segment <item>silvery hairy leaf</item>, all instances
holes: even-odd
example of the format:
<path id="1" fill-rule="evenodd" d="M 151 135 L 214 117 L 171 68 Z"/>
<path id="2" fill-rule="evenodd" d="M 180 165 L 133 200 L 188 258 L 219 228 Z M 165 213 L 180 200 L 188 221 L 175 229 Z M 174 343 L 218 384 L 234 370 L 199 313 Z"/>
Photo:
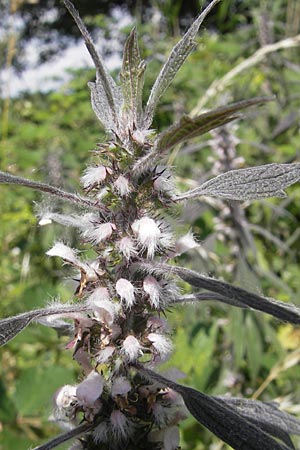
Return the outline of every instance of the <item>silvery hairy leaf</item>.
<path id="1" fill-rule="evenodd" d="M 188 116 L 183 116 L 179 121 L 169 128 L 158 135 L 156 146 L 156 153 L 161 154 L 166 152 L 176 145 L 190 139 L 201 135 L 215 128 L 225 124 L 239 117 L 236 113 L 241 110 L 256 104 L 262 103 L 270 100 L 270 98 L 262 97 L 258 97 L 252 99 L 241 101 L 209 111 L 192 118 Z"/>
<path id="2" fill-rule="evenodd" d="M 282 432 L 284 425 L 269 423 L 268 420 L 273 420 L 273 416 L 266 416 L 263 421 L 255 423 L 240 413 L 238 408 L 229 404 L 222 398 L 210 396 L 191 388 L 176 383 L 150 370 L 139 365 L 135 367 L 141 374 L 150 380 L 156 382 L 172 389 L 181 395 L 188 410 L 196 419 L 200 423 L 225 442 L 231 446 L 236 450 L 284 450 L 293 449 L 291 441 L 287 444 L 286 432 Z M 294 419 L 287 414 L 288 418 L 283 414 L 280 419 L 286 423 L 286 427 L 292 434 L 295 429 L 288 424 Z M 282 439 L 282 443 L 275 440 L 272 436 Z M 265 430 L 265 424 L 271 425 Z M 275 434 L 270 433 L 272 429 Z"/>
<path id="3" fill-rule="evenodd" d="M 241 308 L 247 308 L 247 306 L 242 303 L 237 301 L 237 300 L 220 295 L 215 293 L 206 292 L 202 292 L 200 293 L 196 293 L 184 295 L 179 297 L 175 298 L 173 302 L 171 302 L 172 305 L 193 302 L 214 301 L 218 301 L 222 303 Z"/>
<path id="4" fill-rule="evenodd" d="M 20 177 L 12 175 L 8 173 L 0 171 L 0 184 L 12 184 L 21 185 L 32 189 L 38 191 L 53 195 L 59 197 L 60 199 L 84 206 L 88 206 L 99 209 L 90 199 L 80 196 L 76 194 L 64 191 L 62 189 L 43 183 L 38 182 Z M 101 208 L 101 205 L 98 206 Z"/>
<path id="5" fill-rule="evenodd" d="M 207 15 L 211 10 L 220 0 L 213 0 L 201 14 L 193 23 L 178 43 L 173 48 L 166 62 L 162 68 L 152 88 L 146 107 L 143 125 L 146 130 L 151 125 L 154 113 L 159 100 L 163 93 L 168 87 L 183 64 L 188 56 L 195 47 L 195 42 L 194 40 L 203 21 Z"/>
<path id="6" fill-rule="evenodd" d="M 170 274 L 175 274 L 192 286 L 208 290 L 218 294 L 223 297 L 228 297 L 228 303 L 234 304 L 232 303 L 235 302 L 242 305 L 246 308 L 250 308 L 267 313 L 281 320 L 296 324 L 300 324 L 300 309 L 292 304 L 279 301 L 269 297 L 265 297 L 248 291 L 240 287 L 227 283 L 224 281 L 202 275 L 192 270 L 177 266 L 172 266 L 162 263 L 144 263 L 139 265 L 139 268 L 150 273 L 158 271 L 159 273 Z"/>
<path id="7" fill-rule="evenodd" d="M 85 423 L 64 433 L 61 434 L 47 443 L 46 443 L 34 448 L 33 450 L 50 450 L 71 439 L 79 437 L 92 429 L 94 425 L 93 424 Z"/>
<path id="8" fill-rule="evenodd" d="M 238 413 L 253 423 L 263 427 L 264 430 L 270 434 L 284 441 L 288 445 L 294 448 L 293 444 L 288 434 L 300 435 L 300 423 L 295 417 L 279 409 L 277 403 L 273 402 L 261 402 L 250 399 L 246 399 L 226 397 L 218 397 L 218 398 L 225 402 L 229 406 L 237 410 Z"/>
<path id="9" fill-rule="evenodd" d="M 120 78 L 124 101 L 124 105 L 127 115 L 131 114 L 132 122 L 139 127 L 141 124 L 137 122 L 141 119 L 142 105 L 142 93 L 144 81 L 145 63 L 141 58 L 138 44 L 136 31 L 134 27 L 126 41 L 124 48 L 122 69 L 120 73 Z"/>
<path id="10" fill-rule="evenodd" d="M 230 200 L 253 200 L 271 197 L 287 197 L 283 189 L 297 182 L 300 178 L 300 163 L 282 164 L 273 163 L 261 166 L 254 167 L 229 171 L 214 178 L 204 183 L 200 186 L 177 197 L 176 200 L 183 200 L 203 196 L 208 196 L 224 198 Z"/>
<path id="11" fill-rule="evenodd" d="M 4 345 L 10 341 L 33 321 L 46 316 L 66 314 L 83 311 L 87 310 L 87 306 L 83 304 L 67 305 L 59 304 L 54 304 L 46 308 L 43 308 L 34 310 L 11 317 L 0 320 L 0 346 Z"/>
<path id="12" fill-rule="evenodd" d="M 85 41 L 86 46 L 92 58 L 96 68 L 96 83 L 88 83 L 91 90 L 92 107 L 97 117 L 106 129 L 116 131 L 118 127 L 117 112 L 121 105 L 122 101 L 120 90 L 108 72 L 99 54 L 96 49 L 91 36 L 87 30 L 78 13 L 73 4 L 68 0 L 64 0 L 64 4 L 69 11 L 77 25 Z"/>

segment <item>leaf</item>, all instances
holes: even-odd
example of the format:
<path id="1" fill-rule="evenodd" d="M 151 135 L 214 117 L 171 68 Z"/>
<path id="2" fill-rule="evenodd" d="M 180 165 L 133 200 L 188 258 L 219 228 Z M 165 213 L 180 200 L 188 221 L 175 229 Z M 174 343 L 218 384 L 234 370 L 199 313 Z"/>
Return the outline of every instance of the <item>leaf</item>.
<path id="1" fill-rule="evenodd" d="M 297 182 L 300 178 L 300 163 L 293 163 L 291 164 L 271 164 L 243 169 L 229 171 L 214 178 L 204 183 L 196 189 L 189 191 L 174 200 L 180 200 L 193 198 L 201 196 L 207 196 L 218 197 L 233 200 L 253 200 L 271 197 L 285 197 L 286 195 L 283 189 Z"/>
<path id="2" fill-rule="evenodd" d="M 112 129 L 116 131 L 118 127 L 117 113 L 118 101 L 119 98 L 118 93 L 119 92 L 117 86 L 105 67 L 99 54 L 96 49 L 91 36 L 86 28 L 73 4 L 68 0 L 64 0 L 64 4 L 70 13 L 78 27 L 85 41 L 86 46 L 94 62 L 97 72 L 96 83 L 89 83 L 92 93 L 92 103 L 93 109 L 98 118 L 108 130 Z M 105 106 L 106 110 L 102 110 Z"/>
<path id="3" fill-rule="evenodd" d="M 157 271 L 163 274 L 173 274 L 177 275 L 183 280 L 195 287 L 206 289 L 238 302 L 250 308 L 267 313 L 281 320 L 296 324 L 300 324 L 300 309 L 292 304 L 279 301 L 269 297 L 264 297 L 234 285 L 209 277 L 197 273 L 197 272 L 177 266 L 172 266 L 162 263 L 157 263 L 153 264 L 149 263 L 143 263 L 138 265 L 140 269 L 152 273 Z"/>
<path id="4" fill-rule="evenodd" d="M 57 187 L 16 176 L 9 174 L 10 173 L 0 171 L 0 184 L 14 184 L 24 186 L 32 189 L 38 191 L 53 195 L 59 197 L 60 199 L 81 205 L 88 206 L 96 207 L 95 203 L 91 202 L 91 200 L 87 198 L 82 197 L 74 193 L 67 192 Z M 101 208 L 101 205 L 98 206 Z"/>
<path id="5" fill-rule="evenodd" d="M 79 425 L 79 426 L 59 435 L 50 441 L 46 443 L 34 448 L 33 450 L 50 450 L 65 442 L 69 440 L 80 436 L 86 433 L 91 430 L 94 426 L 94 425 L 89 423 L 85 423 L 81 425 Z"/>
<path id="6" fill-rule="evenodd" d="M 196 19 L 182 38 L 173 48 L 166 62 L 162 68 L 152 88 L 146 107 L 143 123 L 144 128 L 148 129 L 151 124 L 156 107 L 161 96 L 168 87 L 183 64 L 188 56 L 195 47 L 195 42 L 194 40 L 203 21 L 207 15 L 211 10 L 220 0 L 213 0 L 205 9 L 197 19 Z"/>
<path id="7" fill-rule="evenodd" d="M 176 145 L 187 140 L 201 135 L 215 128 L 225 124 L 239 117 L 240 116 L 235 113 L 240 110 L 259 103 L 265 102 L 270 100 L 270 98 L 264 97 L 259 97 L 251 99 L 237 102 L 230 105 L 221 107 L 192 118 L 188 116 L 183 116 L 180 121 L 158 135 L 156 147 L 157 153 L 166 152 Z"/>
<path id="8" fill-rule="evenodd" d="M 54 304 L 48 307 L 49 308 L 38 309 L 17 315 L 18 316 L 9 317 L 0 321 L 0 347 L 6 344 L 25 328 L 34 320 L 44 317 L 54 315 L 62 315 L 86 310 L 87 306 L 83 304 L 66 305 L 60 304 L 62 305 Z"/>
<path id="9" fill-rule="evenodd" d="M 225 403 L 234 408 L 244 417 L 248 420 L 263 427 L 265 431 L 286 442 L 287 445 L 292 445 L 291 441 L 288 434 L 300 435 L 300 424 L 298 420 L 292 416 L 280 410 L 275 402 L 260 402 L 249 399 L 245 399 L 225 397 L 216 397 L 223 400 Z"/>
<path id="10" fill-rule="evenodd" d="M 262 429 L 267 424 L 269 425 L 268 430 L 274 429 L 275 437 L 283 436 L 284 441 L 286 441 L 286 434 L 281 432 L 281 428 L 278 429 L 271 421 L 270 425 L 266 418 L 263 424 L 259 420 L 254 424 L 252 420 L 248 420 L 241 414 L 237 408 L 227 404 L 223 398 L 210 396 L 191 388 L 183 386 L 170 380 L 138 364 L 136 367 L 139 372 L 147 378 L 170 388 L 181 394 L 187 408 L 197 421 L 207 428 L 217 436 L 236 450 L 283 450 L 294 449 L 290 445 L 286 445 L 278 442 L 274 439 Z M 290 420 L 295 420 L 288 415 L 288 417 L 282 417 L 289 427 Z M 294 433 L 294 428 L 290 428 Z"/>
<path id="11" fill-rule="evenodd" d="M 138 122 L 141 118 L 142 106 L 142 93 L 144 81 L 145 63 L 141 58 L 138 44 L 136 31 L 134 27 L 126 41 L 124 48 L 122 69 L 120 73 L 120 78 L 126 112 L 131 115 L 133 124 L 140 126 Z"/>
<path id="12" fill-rule="evenodd" d="M 110 131 L 112 130 L 117 133 L 118 129 L 118 121 L 113 113 L 108 101 L 108 100 L 103 83 L 100 79 L 97 79 L 96 82 L 88 82 L 88 85 L 91 91 L 91 101 L 93 110 L 100 122 L 102 123 L 106 130 Z M 121 107 L 122 102 L 120 98 L 120 92 L 118 87 L 116 87 L 114 97 L 114 103 L 118 104 L 118 111 Z"/>

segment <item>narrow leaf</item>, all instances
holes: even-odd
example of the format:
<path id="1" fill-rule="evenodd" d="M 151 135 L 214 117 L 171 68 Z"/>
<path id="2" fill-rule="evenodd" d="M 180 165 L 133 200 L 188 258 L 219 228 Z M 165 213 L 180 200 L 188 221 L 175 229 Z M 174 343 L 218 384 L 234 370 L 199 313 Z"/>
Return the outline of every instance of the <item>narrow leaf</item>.
<path id="1" fill-rule="evenodd" d="M 168 87 L 183 64 L 188 56 L 195 47 L 195 42 L 194 40 L 203 21 L 207 15 L 220 0 L 213 0 L 201 14 L 193 23 L 178 43 L 173 48 L 166 62 L 162 68 L 152 88 L 146 107 L 143 124 L 146 129 L 151 125 L 155 109 L 161 96 Z"/>
<path id="2" fill-rule="evenodd" d="M 279 301 L 269 297 L 264 297 L 246 290 L 240 287 L 209 277 L 197 273 L 197 272 L 184 268 L 176 266 L 172 266 L 162 263 L 157 263 L 153 264 L 149 263 L 139 264 L 140 269 L 145 270 L 148 272 L 157 272 L 167 274 L 174 274 L 178 276 L 183 280 L 195 287 L 205 289 L 216 293 L 233 301 L 253 309 L 267 313 L 281 320 L 296 324 L 300 324 L 300 309 L 292 304 Z"/>
<path id="3" fill-rule="evenodd" d="M 238 412 L 237 408 L 233 408 L 220 398 L 216 397 L 212 397 L 196 390 L 171 381 L 154 372 L 139 365 L 136 369 L 147 378 L 170 388 L 181 394 L 187 408 L 196 419 L 199 422 L 217 436 L 236 450 L 285 450 L 294 448 L 278 442 L 258 426 L 256 426 L 253 422 L 248 420 Z"/>
<path id="4" fill-rule="evenodd" d="M 176 298 L 171 302 L 172 305 L 176 304 L 180 304 L 184 303 L 193 302 L 214 301 L 218 301 L 222 303 L 241 308 L 243 308 L 244 309 L 248 307 L 242 303 L 237 301 L 237 300 L 220 295 L 215 293 L 205 292 L 200 292 L 202 293 L 197 293 L 184 295 Z"/>
<path id="5" fill-rule="evenodd" d="M 89 199 L 76 194 L 64 191 L 61 189 L 47 184 L 38 182 L 20 177 L 12 175 L 8 173 L 0 171 L 0 184 L 12 184 L 21 185 L 32 189 L 38 191 L 53 195 L 58 197 L 69 202 L 85 206 L 93 207 L 98 209 L 99 207 Z M 100 204 L 99 208 L 101 208 Z"/>
<path id="6" fill-rule="evenodd" d="M 167 152 L 169 150 L 174 146 L 189 139 L 199 136 L 215 128 L 225 124 L 239 117 L 236 113 L 242 109 L 249 107 L 256 104 L 265 102 L 270 100 L 270 98 L 264 97 L 260 97 L 237 102 L 227 106 L 220 107 L 214 110 L 202 114 L 196 117 L 192 118 L 188 116 L 183 116 L 180 121 L 158 135 L 156 149 L 157 153 Z"/>
<path id="7" fill-rule="evenodd" d="M 68 0 L 64 0 L 64 4 L 70 13 L 78 27 L 85 41 L 86 46 L 94 62 L 97 72 L 96 83 L 89 83 L 92 91 L 92 104 L 94 111 L 98 118 L 106 128 L 116 130 L 118 125 L 117 112 L 118 95 L 115 94 L 119 92 L 114 81 L 107 71 L 99 54 L 96 49 L 91 36 L 87 30 L 74 5 Z M 101 110 L 103 106 L 107 107 L 105 111 Z"/>
<path id="8" fill-rule="evenodd" d="M 54 304 L 46 308 L 38 309 L 17 315 L 18 316 L 9 317 L 0 321 L 0 346 L 4 345 L 10 341 L 33 321 L 45 316 L 67 314 L 87 310 L 87 306 L 83 304 L 68 305 L 58 304 Z"/>
<path id="9" fill-rule="evenodd" d="M 219 197 L 231 200 L 253 200 L 271 197 L 285 197 L 286 195 L 283 190 L 287 187 L 297 182 L 300 178 L 300 163 L 293 163 L 291 164 L 271 164 L 243 169 L 229 171 L 214 178 L 206 182 L 197 188 L 179 196 L 175 200 L 179 201 L 181 200 L 203 196 Z"/>
<path id="10" fill-rule="evenodd" d="M 126 112 L 131 115 L 133 124 L 140 126 L 138 122 L 141 118 L 142 106 L 142 92 L 144 81 L 145 64 L 140 55 L 136 31 L 134 27 L 126 41 L 124 48 L 122 69 L 120 73 L 120 78 Z"/>
<path id="11" fill-rule="evenodd" d="M 53 439 L 47 443 L 46 443 L 34 448 L 33 450 L 50 450 L 54 448 L 71 439 L 76 438 L 88 432 L 92 429 L 94 425 L 89 423 L 85 423 L 73 429 L 61 434 Z"/>
<path id="12" fill-rule="evenodd" d="M 218 397 L 229 406 L 232 407 L 241 415 L 253 423 L 258 425 L 264 429 L 265 431 L 282 440 L 288 445 L 293 445 L 288 434 L 300 435 L 300 423 L 296 418 L 285 412 L 280 410 L 275 402 L 261 402 L 250 399 L 246 399 L 226 397 Z"/>

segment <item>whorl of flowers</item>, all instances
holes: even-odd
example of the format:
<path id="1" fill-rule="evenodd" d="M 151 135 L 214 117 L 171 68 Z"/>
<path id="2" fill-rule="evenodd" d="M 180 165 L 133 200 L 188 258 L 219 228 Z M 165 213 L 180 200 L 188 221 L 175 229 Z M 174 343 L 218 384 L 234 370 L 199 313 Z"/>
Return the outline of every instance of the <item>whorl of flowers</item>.
<path id="1" fill-rule="evenodd" d="M 84 195 L 66 192 L 58 188 L 24 179 L 0 172 L 0 182 L 18 184 L 57 196 L 77 206 L 77 214 L 65 215 L 49 211 L 39 219 L 42 226 L 53 221 L 77 228 L 83 242 L 94 250 L 94 259 L 84 259 L 79 251 L 58 240 L 46 255 L 59 258 L 79 273 L 79 281 L 72 304 L 56 304 L 0 321 L 0 343 L 5 344 L 33 320 L 49 324 L 68 318 L 74 322 L 73 335 L 67 347 L 73 351 L 73 357 L 82 367 L 82 380 L 76 385 L 64 385 L 54 396 L 55 416 L 59 422 L 69 421 L 71 429 L 36 450 L 49 450 L 72 438 L 78 438 L 72 449 L 156 449 L 175 450 L 179 448 L 178 424 L 189 412 L 202 424 L 235 449 L 270 450 L 293 448 L 289 433 L 300 434 L 300 424 L 292 417 L 282 412 L 273 404 L 223 397 L 211 397 L 160 375 L 152 369 L 168 358 L 172 350 L 169 329 L 163 314 L 165 309 L 182 302 L 212 300 L 231 304 L 236 307 L 256 309 L 295 324 L 300 323 L 300 311 L 295 306 L 263 297 L 240 288 L 172 264 L 172 257 L 197 246 L 191 234 L 176 239 L 164 217 L 164 210 L 173 204 L 204 195 L 235 200 L 250 200 L 284 195 L 283 189 L 300 178 L 300 164 L 276 164 L 231 171 L 211 179 L 195 189 L 181 194 L 174 192 L 166 171 L 157 165 L 173 146 L 237 118 L 238 110 L 268 100 L 259 98 L 238 102 L 191 118 L 186 116 L 161 134 L 150 129 L 156 107 L 162 95 L 195 45 L 194 40 L 202 21 L 218 0 L 214 0 L 194 22 L 172 51 L 153 86 L 147 104 L 142 106 L 142 93 L 145 65 L 140 56 L 136 32 L 132 30 L 125 44 L 119 87 L 109 75 L 74 6 L 67 0 L 65 4 L 79 27 L 96 67 L 96 81 L 90 84 L 93 111 L 111 136 L 109 143 L 98 148 L 98 161 L 86 170 L 81 178 Z M 198 289 L 192 295 L 184 296 L 176 286 L 177 277 Z"/>

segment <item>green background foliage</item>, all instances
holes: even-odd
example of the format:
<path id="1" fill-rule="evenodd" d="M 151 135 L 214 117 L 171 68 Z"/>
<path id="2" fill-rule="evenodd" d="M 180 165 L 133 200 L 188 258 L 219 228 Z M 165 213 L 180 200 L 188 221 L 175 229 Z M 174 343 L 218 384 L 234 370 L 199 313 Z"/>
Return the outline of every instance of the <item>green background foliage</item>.
<path id="1" fill-rule="evenodd" d="M 214 27 L 202 31 L 198 46 L 161 101 L 153 127 L 162 130 L 181 115 L 194 109 L 213 83 L 217 88 L 215 94 L 206 100 L 205 108 L 214 107 L 245 98 L 262 95 L 275 96 L 273 101 L 249 112 L 229 130 L 238 138 L 236 153 L 244 158 L 246 166 L 275 162 L 299 161 L 299 122 L 300 86 L 299 46 L 270 53 L 241 72 L 225 85 L 223 77 L 232 69 L 248 59 L 260 48 L 299 33 L 300 29 L 291 11 L 297 9 L 297 1 L 248 2 L 247 16 L 243 16 L 238 8 L 232 10 L 232 2 L 224 0 L 215 16 Z M 211 394 L 228 393 L 267 400 L 279 398 L 286 410 L 299 413 L 300 331 L 296 328 L 263 315 L 206 303 L 170 310 L 169 317 L 174 334 L 175 352 L 165 368 L 177 367 L 185 374 L 182 382 Z M 172 211 L 169 218 L 179 234 L 192 228 L 202 245 L 200 249 L 177 259 L 181 264 L 279 299 L 300 305 L 300 250 L 299 211 L 300 193 L 299 184 L 288 189 L 289 199 L 273 199 L 242 206 L 247 221 L 258 226 L 251 231 L 256 251 L 248 248 L 235 253 L 236 240 L 228 238 L 223 242 L 217 237 L 214 218 L 220 216 L 220 206 L 203 200 L 195 202 L 187 209 Z M 1 101 L 2 128 L 1 141 L 1 169 L 22 176 L 52 183 L 68 190 L 79 190 L 79 177 L 97 143 L 106 139 L 91 109 L 87 81 L 93 80 L 94 72 L 87 69 L 72 72 L 72 80 L 53 93 L 25 93 L 9 101 L 3 97 Z M 76 383 L 81 378 L 69 350 L 65 349 L 68 339 L 41 325 L 34 324 L 0 351 L 0 449 L 9 450 L 36 445 L 58 432 L 58 427 L 51 422 L 51 398 L 60 385 Z M 42 228 L 37 225 L 36 212 L 49 206 L 60 210 L 61 204 L 23 188 L 0 186 L 1 219 L 0 235 L 1 249 L 1 294 L 0 315 L 4 317 L 42 306 L 54 298 L 70 299 L 73 293 L 67 270 L 54 259 L 44 255 L 57 237 L 75 246 L 77 238 L 71 229 L 66 231 L 60 224 Z M 175 149 L 166 162 L 173 166 L 179 186 L 183 188 L 211 176 L 212 161 L 211 134 Z M 163 13 L 167 14 L 164 27 L 157 28 L 151 21 L 138 25 L 141 49 L 148 66 L 145 92 L 148 93 L 163 60 L 179 36 L 168 36 L 171 27 L 176 35 L 174 12 L 166 3 Z M 225 447 L 189 418 L 182 426 L 182 450 L 221 449 Z M 222 33 L 217 29 L 222 17 L 227 19 L 220 28 Z M 104 23 L 109 30 L 109 16 Z M 188 292 L 188 287 L 182 284 L 182 289 Z"/>

